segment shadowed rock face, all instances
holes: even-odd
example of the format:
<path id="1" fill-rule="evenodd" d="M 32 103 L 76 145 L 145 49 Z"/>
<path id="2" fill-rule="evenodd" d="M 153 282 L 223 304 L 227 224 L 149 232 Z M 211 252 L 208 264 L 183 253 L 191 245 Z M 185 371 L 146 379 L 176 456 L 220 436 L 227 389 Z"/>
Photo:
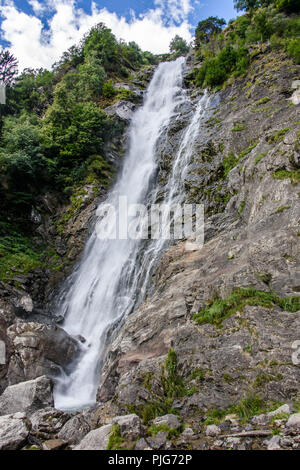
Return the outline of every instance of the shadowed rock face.
<path id="1" fill-rule="evenodd" d="M 55 325 L 44 325 L 36 323 L 27 323 L 19 321 L 8 328 L 7 335 L 14 349 L 14 352 L 11 357 L 7 374 L 10 385 L 21 381 L 34 379 L 42 375 L 46 375 L 55 376 L 58 372 L 60 367 L 68 366 L 76 357 L 79 352 L 79 344 L 77 340 L 71 337 L 62 329 Z"/>
<path id="2" fill-rule="evenodd" d="M 288 98 L 292 95 L 292 84 L 300 70 L 300 66 L 292 66 L 286 57 L 263 53 L 253 64 L 249 75 L 216 96 L 204 127 L 198 135 L 192 161 L 185 177 L 187 202 L 204 203 L 206 211 L 205 246 L 192 252 L 186 251 L 184 244 L 178 244 L 165 253 L 152 278 L 152 293 L 145 303 L 127 319 L 123 327 L 114 334 L 98 393 L 99 402 L 114 398 L 124 412 L 128 404 L 143 406 L 163 393 L 161 370 L 168 351 L 172 346 L 177 355 L 179 373 L 187 387 L 193 389 L 189 396 L 178 398 L 173 404 L 187 419 L 195 414 L 195 410 L 202 411 L 212 407 L 227 408 L 249 393 L 256 393 L 265 399 L 293 401 L 299 399 L 299 367 L 292 363 L 293 342 L 299 340 L 300 312 L 288 313 L 279 308 L 247 307 L 224 321 L 221 329 L 211 325 L 197 326 L 192 317 L 201 310 L 209 299 L 218 298 L 226 299 L 235 288 L 248 287 L 267 292 L 274 291 L 283 297 L 298 296 L 300 291 L 299 224 L 300 217 L 299 180 L 300 156 L 298 106 L 291 106 Z M 175 124 L 160 144 L 160 173 L 162 192 L 166 174 L 170 171 L 173 156 L 181 138 L 183 122 Z M 181 119 L 187 123 L 191 112 L 186 110 Z M 198 380 L 191 377 L 197 371 L 201 372 Z"/>

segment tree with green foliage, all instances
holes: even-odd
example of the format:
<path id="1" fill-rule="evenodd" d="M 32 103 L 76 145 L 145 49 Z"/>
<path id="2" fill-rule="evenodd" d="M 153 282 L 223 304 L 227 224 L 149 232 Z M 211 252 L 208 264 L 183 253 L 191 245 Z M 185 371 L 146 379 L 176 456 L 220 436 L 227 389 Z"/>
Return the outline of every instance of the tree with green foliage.
<path id="1" fill-rule="evenodd" d="M 232 74 L 236 76 L 243 75 L 246 71 L 249 64 L 249 59 L 247 50 L 243 47 L 240 47 L 236 49 L 229 45 L 223 49 L 213 58 L 205 60 L 203 66 L 198 71 L 196 77 L 196 85 L 203 87 L 216 87 L 222 85 Z"/>
<path id="2" fill-rule="evenodd" d="M 24 110 L 29 113 L 35 112 L 39 116 L 43 115 L 47 108 L 53 102 L 53 93 L 55 82 L 54 73 L 44 69 L 40 69 L 36 70 L 32 69 L 25 69 L 20 76 L 16 78 L 14 87 L 8 87 L 7 92 L 7 100 L 6 113 L 14 113 L 19 114 Z"/>
<path id="3" fill-rule="evenodd" d="M 87 58 L 83 64 L 78 67 L 79 74 L 78 81 L 78 98 L 82 101 L 88 101 L 100 96 L 102 92 L 104 84 L 107 78 L 105 70 L 101 64 L 101 60 L 91 53 Z"/>
<path id="4" fill-rule="evenodd" d="M 225 19 L 216 17 L 211 17 L 199 22 L 195 34 L 195 43 L 196 47 L 200 48 L 202 43 L 206 43 L 210 40 L 213 35 L 221 33 L 223 28 L 226 24 Z"/>
<path id="5" fill-rule="evenodd" d="M 299 0 L 277 0 L 276 2 L 276 6 L 279 11 L 282 11 L 288 14 L 297 13 L 299 13 L 300 11 L 300 4 Z"/>
<path id="6" fill-rule="evenodd" d="M 250 11 L 250 12 L 254 9 L 258 7 L 260 3 L 259 0 L 234 0 L 234 6 L 237 11 Z"/>
<path id="7" fill-rule="evenodd" d="M 5 200 L 10 202 L 13 207 L 20 205 L 29 204 L 42 187 L 47 185 L 53 175 L 54 169 L 54 163 L 45 157 L 45 148 L 42 142 L 41 130 L 38 120 L 36 116 L 30 116 L 24 113 L 19 117 L 15 118 L 10 116 L 5 118 L 2 133 L 0 153 L 0 186 L 3 191 L 5 189 L 3 196 Z"/>
<path id="8" fill-rule="evenodd" d="M 92 28 L 84 40 L 84 44 L 83 48 L 85 60 L 90 54 L 97 57 L 100 60 L 102 65 L 106 71 L 115 71 L 119 66 L 119 58 L 118 60 L 119 47 L 118 43 L 114 35 L 112 34 L 110 29 L 106 27 L 103 23 L 99 23 L 99 24 Z"/>
<path id="9" fill-rule="evenodd" d="M 182 56 L 186 56 L 188 53 L 190 48 L 186 41 L 181 37 L 177 34 L 172 40 L 169 47 L 170 49 L 170 53 L 173 54 L 175 58 Z"/>
<path id="10" fill-rule="evenodd" d="M 7 85 L 12 83 L 14 80 L 18 72 L 18 62 L 16 58 L 10 52 L 6 50 L 7 51 L 1 51 L 0 54 L 0 81 Z"/>

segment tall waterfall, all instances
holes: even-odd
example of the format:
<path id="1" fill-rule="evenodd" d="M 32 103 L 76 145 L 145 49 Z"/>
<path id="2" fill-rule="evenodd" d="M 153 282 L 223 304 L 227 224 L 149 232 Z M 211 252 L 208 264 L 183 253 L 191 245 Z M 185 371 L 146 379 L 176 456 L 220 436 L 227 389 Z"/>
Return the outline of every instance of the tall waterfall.
<path id="1" fill-rule="evenodd" d="M 77 409 L 94 404 L 110 328 L 119 320 L 129 314 L 136 305 L 143 300 L 152 267 L 159 257 L 166 244 L 166 240 L 100 240 L 95 229 L 88 242 L 80 265 L 67 283 L 70 288 L 62 297 L 59 308 L 65 319 L 63 327 L 70 335 L 84 337 L 86 341 L 82 346 L 82 352 L 71 373 L 61 375 L 55 386 L 55 406 L 60 409 Z M 120 196 L 126 196 L 129 204 L 150 204 L 155 202 L 158 189 L 155 182 L 158 167 L 157 154 L 157 143 L 167 130 L 172 118 L 176 115 L 182 104 L 190 100 L 182 87 L 184 60 L 181 58 L 173 62 L 160 64 L 149 86 L 144 105 L 135 112 L 130 129 L 129 152 L 125 159 L 124 166 L 114 187 L 107 196 L 106 203 L 118 208 Z M 175 202 L 181 202 L 184 192 L 184 172 L 192 154 L 194 140 L 200 127 L 201 117 L 204 113 L 209 99 L 205 95 L 200 100 L 187 128 L 185 129 L 179 149 L 174 157 L 172 171 L 165 189 L 164 203 L 166 207 Z M 111 219 L 109 230 L 114 233 L 116 221 Z"/>

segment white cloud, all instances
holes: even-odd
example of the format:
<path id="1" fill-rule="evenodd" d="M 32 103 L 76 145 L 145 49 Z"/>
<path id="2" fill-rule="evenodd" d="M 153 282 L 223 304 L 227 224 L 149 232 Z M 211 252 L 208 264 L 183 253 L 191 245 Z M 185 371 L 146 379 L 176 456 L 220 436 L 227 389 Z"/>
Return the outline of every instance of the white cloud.
<path id="1" fill-rule="evenodd" d="M 28 2 L 31 6 L 33 9 L 35 14 L 38 15 L 39 15 L 44 12 L 46 8 L 44 4 L 43 6 L 38 0 L 28 0 Z"/>
<path id="2" fill-rule="evenodd" d="M 91 27 L 100 22 L 105 23 L 119 39 L 137 42 L 142 49 L 157 53 L 167 52 L 172 38 L 177 34 L 190 41 L 192 37 L 188 16 L 192 9 L 191 0 L 156 0 L 154 9 L 150 9 L 145 13 L 137 16 L 132 12 L 130 20 L 109 11 L 105 8 L 99 10 L 95 3 L 91 1 L 91 14 L 87 13 L 81 9 L 76 9 L 76 0 L 50 0 L 43 2 L 36 0 L 28 0 L 34 11 L 35 15 L 30 15 L 18 10 L 12 0 L 1 2 L 2 30 L 2 37 L 11 44 L 10 49 L 19 60 L 21 69 L 28 67 L 36 68 L 41 67 L 50 68 L 53 63 L 58 60 L 64 51 L 74 44 L 79 42 L 82 37 Z M 45 29 L 41 18 L 48 11 L 48 28 Z"/>

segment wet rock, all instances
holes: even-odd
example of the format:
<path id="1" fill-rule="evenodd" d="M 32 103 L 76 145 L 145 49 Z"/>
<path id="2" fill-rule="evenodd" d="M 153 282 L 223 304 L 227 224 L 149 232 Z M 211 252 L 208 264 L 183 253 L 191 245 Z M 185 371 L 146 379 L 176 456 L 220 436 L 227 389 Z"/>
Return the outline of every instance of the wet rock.
<path id="1" fill-rule="evenodd" d="M 110 424 L 90 432 L 89 432 L 73 450 L 106 450 L 109 440 L 109 436 L 112 429 L 112 425 Z"/>
<path id="2" fill-rule="evenodd" d="M 15 384 L 26 380 L 30 380 L 43 375 L 54 375 L 59 371 L 59 367 L 64 367 L 74 360 L 79 351 L 79 345 L 77 341 L 69 336 L 64 330 L 55 325 L 49 325 L 37 323 L 28 323 L 19 321 L 7 329 L 7 335 L 11 343 L 14 350 L 9 365 L 7 375 L 8 379 L 11 384 Z"/>
<path id="3" fill-rule="evenodd" d="M 116 116 L 123 121 L 127 122 L 131 121 L 132 117 L 133 117 L 133 113 L 136 107 L 136 105 L 130 102 L 122 100 L 121 100 L 116 103 L 104 109 L 107 114 Z"/>
<path id="4" fill-rule="evenodd" d="M 31 381 L 21 383 L 7 387 L 4 392 L 0 397 L 0 415 L 5 415 L 9 413 L 25 412 L 28 414 L 32 414 L 37 410 L 54 405 L 53 404 L 52 381 L 44 376 Z"/>
<path id="5" fill-rule="evenodd" d="M 32 298 L 28 295 L 24 295 L 20 298 L 16 298 L 14 301 L 14 305 L 16 310 L 16 314 L 25 317 L 32 313 L 34 306 Z M 24 277 L 24 279 L 19 280 L 19 282 L 24 283 L 26 283 L 26 277 Z"/>
<path id="6" fill-rule="evenodd" d="M 24 445 L 29 434 L 29 429 L 27 425 L 26 421 L 23 416 L 19 414 L 9 415 L 0 416 L 0 450 L 16 450 L 20 449 Z"/>

